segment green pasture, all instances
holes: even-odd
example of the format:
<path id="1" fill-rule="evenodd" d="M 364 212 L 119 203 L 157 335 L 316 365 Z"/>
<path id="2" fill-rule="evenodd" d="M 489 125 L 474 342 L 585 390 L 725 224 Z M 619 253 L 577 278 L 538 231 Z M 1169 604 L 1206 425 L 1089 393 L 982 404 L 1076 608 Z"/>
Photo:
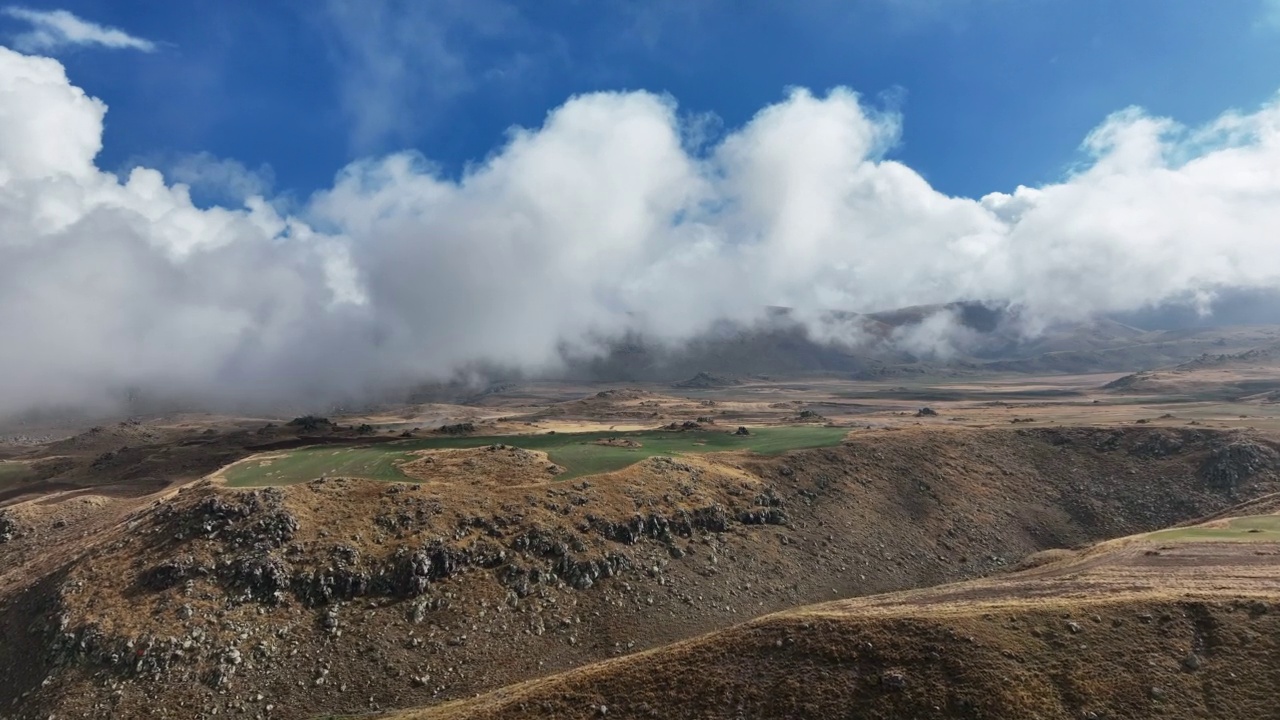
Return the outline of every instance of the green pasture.
<path id="1" fill-rule="evenodd" d="M 674 432 L 654 431 L 630 432 L 552 433 L 536 435 L 447 437 L 416 439 L 368 445 L 312 446 L 281 452 L 278 457 L 253 458 L 229 468 L 223 473 L 230 486 L 284 485 L 310 481 L 321 476 L 366 478 L 393 482 L 409 480 L 397 467 L 398 462 L 411 459 L 411 453 L 418 450 L 481 447 L 498 443 L 547 452 L 550 460 L 567 470 L 556 478 L 560 480 L 617 470 L 651 456 L 671 456 L 733 450 L 747 450 L 764 455 L 772 455 L 794 449 L 831 446 L 839 443 L 846 433 L 846 429 L 815 426 L 785 426 L 755 429 L 748 436 L 736 436 L 726 430 Z M 596 445 L 596 441 L 605 438 L 623 438 L 640 442 L 642 447 L 631 448 Z"/>
<path id="2" fill-rule="evenodd" d="M 1280 515 L 1260 515 L 1235 518 L 1228 521 L 1226 525 L 1221 527 L 1207 527 L 1201 526 L 1181 528 L 1172 528 L 1151 533 L 1145 537 L 1150 541 L 1259 541 L 1276 542 L 1280 541 Z"/>
<path id="3" fill-rule="evenodd" d="M 10 483 L 20 482 L 29 479 L 35 475 L 27 463 L 15 461 L 0 461 L 0 487 Z"/>

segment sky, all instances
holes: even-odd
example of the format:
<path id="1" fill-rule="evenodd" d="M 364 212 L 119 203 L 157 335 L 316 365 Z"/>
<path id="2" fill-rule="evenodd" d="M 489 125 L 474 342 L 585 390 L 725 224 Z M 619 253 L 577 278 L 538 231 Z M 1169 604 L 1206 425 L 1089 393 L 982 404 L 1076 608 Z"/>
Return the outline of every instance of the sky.
<path id="1" fill-rule="evenodd" d="M 711 129 L 737 127 L 795 85 L 820 92 L 839 85 L 852 88 L 873 105 L 902 112 L 903 134 L 891 155 L 913 167 L 942 192 L 973 197 L 1059 179 L 1077 160 L 1081 139 L 1107 115 L 1130 105 L 1195 126 L 1230 108 L 1253 109 L 1274 95 L 1280 82 L 1280 15 L 1273 0 L 806 0 L 784 3 L 755 0 L 551 0 L 547 2 L 484 0 L 261 2 L 254 0 L 116 2 L 112 0 L 68 0 L 20 6 L 40 11 L 63 10 L 156 44 L 153 52 L 65 46 L 56 52 L 76 84 L 111 106 L 99 165 L 118 171 L 138 162 L 163 164 L 203 152 L 238 162 L 271 178 L 276 191 L 306 195 L 330 184 L 336 171 L 354 159 L 413 147 L 452 174 L 495 151 L 511 126 L 537 126 L 550 110 L 576 94 L 602 90 L 643 90 L 675 97 L 684 113 L 715 117 Z M 19 17 L 0 18 L 0 31 L 11 38 L 30 29 Z"/>
<path id="2" fill-rule="evenodd" d="M 720 323 L 762 323 L 768 306 L 788 306 L 816 338 L 857 350 L 879 341 L 825 320 L 827 310 L 871 311 L 964 300 L 1015 307 L 1019 333 L 1031 337 L 1058 323 L 1171 309 L 1209 317 L 1220 299 L 1274 295 L 1280 279 L 1280 3 L 1258 0 L 900 0 L 761 2 L 424 0 L 420 2 L 66 2 L 0 6 L 0 338 L 0 416 L 46 405 L 112 407 L 128 396 L 175 397 L 214 408 L 346 401 L 497 367 L 546 376 L 632 332 L 675 347 Z M 964 352 L 964 329 L 944 309 L 892 341 L 924 355 Z"/>

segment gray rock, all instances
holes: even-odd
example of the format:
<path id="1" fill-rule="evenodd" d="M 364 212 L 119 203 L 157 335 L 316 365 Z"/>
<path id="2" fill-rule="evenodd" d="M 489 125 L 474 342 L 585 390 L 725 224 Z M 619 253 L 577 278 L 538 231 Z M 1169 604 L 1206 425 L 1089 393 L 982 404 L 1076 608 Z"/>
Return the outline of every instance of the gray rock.
<path id="1" fill-rule="evenodd" d="M 881 674 L 881 684 L 890 689 L 899 690 L 905 688 L 907 684 L 907 677 L 901 670 L 888 670 Z"/>

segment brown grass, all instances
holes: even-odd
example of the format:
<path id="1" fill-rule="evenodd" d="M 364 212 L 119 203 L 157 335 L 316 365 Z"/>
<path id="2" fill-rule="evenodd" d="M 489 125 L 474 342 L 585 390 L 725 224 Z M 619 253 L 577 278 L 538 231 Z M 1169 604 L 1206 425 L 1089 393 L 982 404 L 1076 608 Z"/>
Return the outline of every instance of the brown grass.
<path id="1" fill-rule="evenodd" d="M 1154 545 L 1139 536 L 1050 560 L 1028 572 L 932 589 L 835 602 L 772 615 L 732 629 L 668 647 L 503 689 L 479 698 L 386 716 L 398 720 L 524 719 L 539 717 L 590 718 L 607 717 L 660 718 L 1142 717 L 1147 718 L 1272 717 L 1280 651 L 1280 614 L 1270 610 L 1280 596 L 1280 548 L 1231 543 L 1166 545 L 1154 556 Z"/>
<path id="2" fill-rule="evenodd" d="M 90 716 L 107 695 L 104 676 L 124 690 L 120 700 L 107 705 L 115 717 L 135 717 L 160 707 L 236 713 L 260 692 L 276 707 L 271 716 L 284 718 L 420 705 L 461 697 L 684 639 L 797 605 L 950 582 L 998 572 L 1033 552 L 1166 526 L 1278 488 L 1274 474 L 1265 472 L 1234 487 L 1206 486 L 1199 470 L 1216 445 L 1240 437 L 1156 428 L 977 430 L 908 427 L 857 434 L 840 447 L 795 452 L 774 458 L 727 454 L 643 462 L 620 472 L 559 483 L 520 484 L 482 481 L 412 485 L 334 479 L 279 489 L 281 503 L 299 525 L 286 547 L 257 549 L 228 536 L 182 536 L 165 517 L 181 517 L 207 498 L 242 499 L 254 494 L 203 483 L 139 508 L 116 525 L 55 528 L 36 518 L 33 531 L 0 551 L 41 560 L 0 570 L 0 708 L 28 692 L 26 707 L 63 716 Z M 414 600 L 373 594 L 335 602 L 343 634 L 334 638 L 320 626 L 326 607 L 309 608 L 289 594 L 280 606 L 249 600 L 208 576 L 162 591 L 140 587 L 139 579 L 162 562 L 178 560 L 208 567 L 275 558 L 297 573 L 336 567 L 339 545 L 357 551 L 356 568 L 376 572 L 397 555 L 438 542 L 459 553 L 492 546 L 508 553 L 495 567 L 473 567 L 433 583 L 421 600 L 433 603 L 419 623 L 412 620 Z M 111 648 L 203 631 L 209 642 L 165 675 L 136 677 L 112 664 L 35 665 L 30 675 L 3 674 L 26 657 L 47 657 L 46 619 L 64 619 L 69 632 L 97 632 Z M 518 598 L 501 579 L 509 567 L 550 568 L 556 560 L 516 550 L 515 538 L 535 528 L 552 536 L 577 561 L 623 555 L 630 568 L 581 590 L 554 576 Z M 666 544 L 645 536 L 630 545 L 592 531 L 591 518 L 617 523 L 717 506 L 725 510 L 725 532 L 699 531 Z M 246 657 L 224 694 L 211 691 L 205 679 L 227 646 Z M 759 511 L 771 496 L 786 514 L 781 524 L 747 524 L 738 513 Z M 754 667 L 784 685 L 808 682 L 797 675 Z M 1169 448 L 1171 432 L 1181 440 L 1177 451 L 1153 455 L 1149 448 Z M 256 655 L 259 642 L 276 649 L 270 659 Z M 331 683 L 311 685 L 322 666 Z M 187 621 L 177 614 L 184 604 L 193 609 Z M 58 557 L 40 550 L 57 545 Z"/>
<path id="3" fill-rule="evenodd" d="M 428 450 L 415 452 L 415 459 L 399 465 L 400 470 L 410 478 L 426 482 L 446 484 L 475 484 L 500 483 L 506 485 L 538 484 L 552 481 L 565 469 L 549 460 L 547 452 L 528 450 L 511 446 L 490 446 L 471 449 Z"/>

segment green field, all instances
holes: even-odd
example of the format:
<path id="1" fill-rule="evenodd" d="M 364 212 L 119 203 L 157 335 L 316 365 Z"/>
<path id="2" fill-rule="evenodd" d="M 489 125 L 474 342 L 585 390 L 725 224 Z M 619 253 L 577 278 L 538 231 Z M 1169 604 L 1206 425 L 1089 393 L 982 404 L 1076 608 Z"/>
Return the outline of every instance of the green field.
<path id="1" fill-rule="evenodd" d="M 0 461 L 0 487 L 13 482 L 18 482 L 32 478 L 34 474 L 29 465 L 23 462 L 11 461 Z"/>
<path id="2" fill-rule="evenodd" d="M 1255 541 L 1280 542 L 1280 515 L 1260 515 L 1243 517 L 1230 519 L 1224 527 L 1206 527 L 1202 526 L 1182 528 L 1173 528 L 1148 534 L 1145 539 L 1160 541 Z"/>
<path id="3" fill-rule="evenodd" d="M 567 470 L 556 478 L 560 480 L 617 470 L 652 456 L 669 456 L 744 449 L 767 456 L 794 449 L 831 446 L 839 443 L 846 433 L 846 429 L 815 426 L 785 426 L 755 429 L 749 436 L 736 436 L 726 431 L 552 433 L 536 435 L 449 437 L 407 440 L 371 445 L 331 446 L 312 446 L 284 452 L 284 457 L 252 459 L 229 468 L 224 472 L 227 483 L 232 486 L 284 485 L 310 481 L 321 476 L 366 478 L 387 481 L 409 481 L 396 465 L 416 450 L 481 447 L 498 443 L 547 452 L 550 460 Z M 631 448 L 596 445 L 595 440 L 617 437 L 638 441 L 643 447 Z"/>

